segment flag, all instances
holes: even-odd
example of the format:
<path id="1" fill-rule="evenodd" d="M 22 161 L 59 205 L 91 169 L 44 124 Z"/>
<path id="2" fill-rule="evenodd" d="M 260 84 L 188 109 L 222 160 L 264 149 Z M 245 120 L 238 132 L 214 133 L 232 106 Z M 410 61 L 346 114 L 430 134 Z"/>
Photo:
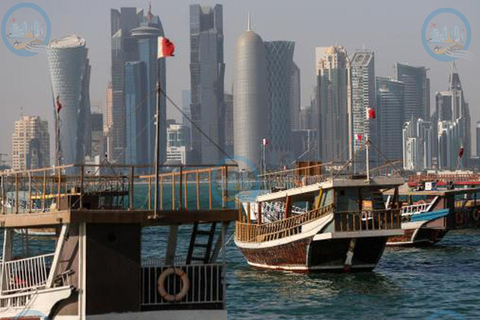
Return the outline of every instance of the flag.
<path id="1" fill-rule="evenodd" d="M 464 152 L 464 148 L 462 147 L 461 146 L 458 153 L 458 157 L 461 158 L 463 157 Z"/>
<path id="2" fill-rule="evenodd" d="M 157 58 L 162 58 L 172 56 L 174 56 L 175 49 L 175 45 L 168 39 L 164 37 L 159 37 L 158 40 L 158 54 Z"/>
<path id="3" fill-rule="evenodd" d="M 56 108 L 58 114 L 62 108 L 62 104 L 61 106 L 59 95 L 57 95 L 56 102 Z"/>
<path id="4" fill-rule="evenodd" d="M 265 138 L 262 140 L 262 145 L 265 146 L 267 146 L 269 144 L 269 140 Z"/>
<path id="5" fill-rule="evenodd" d="M 373 119 L 377 118 L 376 117 L 375 109 L 368 107 L 367 108 L 367 120 Z"/>
<path id="6" fill-rule="evenodd" d="M 357 141 L 361 141 L 362 139 L 362 135 L 358 134 L 356 136 Z"/>

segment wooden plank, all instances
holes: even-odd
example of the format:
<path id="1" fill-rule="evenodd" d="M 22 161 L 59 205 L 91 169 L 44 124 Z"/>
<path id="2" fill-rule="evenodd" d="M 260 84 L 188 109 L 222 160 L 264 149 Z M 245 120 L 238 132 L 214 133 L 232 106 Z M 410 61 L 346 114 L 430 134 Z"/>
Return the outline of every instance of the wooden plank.
<path id="1" fill-rule="evenodd" d="M 45 226 L 58 225 L 62 223 L 70 223 L 70 211 L 59 211 L 54 213 L 40 213 L 18 214 L 8 214 L 0 216 L 0 227 L 13 227 L 17 228 L 32 227 Z"/>

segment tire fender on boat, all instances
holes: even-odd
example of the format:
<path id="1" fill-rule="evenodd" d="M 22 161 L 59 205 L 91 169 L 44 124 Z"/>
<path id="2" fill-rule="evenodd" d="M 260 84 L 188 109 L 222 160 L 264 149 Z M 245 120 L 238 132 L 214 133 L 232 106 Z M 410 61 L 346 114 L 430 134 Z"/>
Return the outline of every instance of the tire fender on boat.
<path id="1" fill-rule="evenodd" d="M 188 276 L 181 268 L 171 267 L 164 270 L 159 277 L 157 283 L 157 287 L 158 291 L 162 298 L 170 302 L 179 301 L 183 299 L 186 295 L 189 289 L 190 285 Z M 173 274 L 179 276 L 182 281 L 181 289 L 179 293 L 173 295 L 168 293 L 165 288 L 165 281 L 169 275 Z"/>
<path id="2" fill-rule="evenodd" d="M 456 225 L 463 225 L 464 220 L 463 213 L 464 212 L 459 211 L 457 213 L 456 211 L 455 219 Z"/>

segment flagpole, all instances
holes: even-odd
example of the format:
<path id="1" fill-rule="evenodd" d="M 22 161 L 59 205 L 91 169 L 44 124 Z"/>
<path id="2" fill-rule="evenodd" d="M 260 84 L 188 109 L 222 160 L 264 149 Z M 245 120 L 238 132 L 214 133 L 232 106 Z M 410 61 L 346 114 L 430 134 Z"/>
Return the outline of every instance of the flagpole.
<path id="1" fill-rule="evenodd" d="M 160 107 L 159 109 L 161 93 L 160 80 L 157 80 L 157 90 L 156 97 L 157 99 L 155 117 L 156 122 L 155 141 L 155 157 L 154 164 L 155 168 L 154 169 L 155 174 L 154 207 L 154 219 L 157 219 L 158 215 L 159 201 L 159 179 L 160 145 Z"/>

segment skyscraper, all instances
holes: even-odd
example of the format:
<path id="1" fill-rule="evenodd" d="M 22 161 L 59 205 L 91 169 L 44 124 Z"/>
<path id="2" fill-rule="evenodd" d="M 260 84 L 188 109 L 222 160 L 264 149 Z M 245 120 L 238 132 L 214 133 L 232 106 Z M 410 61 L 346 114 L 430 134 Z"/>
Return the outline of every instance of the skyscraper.
<path id="1" fill-rule="evenodd" d="M 405 87 L 403 82 L 391 78 L 383 77 L 376 77 L 376 88 L 378 131 L 379 142 L 378 146 L 385 158 L 390 161 L 401 160 L 403 154 L 402 139 L 402 133 L 404 125 L 404 94 Z M 382 156 L 381 163 L 385 160 Z"/>
<path id="2" fill-rule="evenodd" d="M 191 80 L 191 116 L 196 125 L 217 144 L 222 147 L 224 146 L 224 118 L 225 114 L 224 97 L 224 76 L 225 70 L 223 45 L 224 41 L 223 30 L 223 6 L 217 4 L 213 8 L 196 4 L 190 6 L 190 36 L 191 60 L 190 64 Z M 214 145 L 194 127 L 192 127 L 193 147 L 193 162 L 209 164 L 217 163 L 223 155 L 218 147 Z"/>
<path id="3" fill-rule="evenodd" d="M 369 119 L 367 111 L 369 107 L 376 111 L 374 53 L 369 51 L 363 51 L 354 53 L 351 63 L 350 80 L 351 90 L 350 115 L 349 146 L 354 150 L 350 153 L 354 158 L 355 168 L 361 171 L 365 169 L 366 150 L 365 145 L 365 139 L 368 137 L 373 144 L 378 147 L 377 126 L 377 119 Z M 377 156 L 374 148 L 372 148 L 370 155 L 369 161 L 375 165 L 377 160 Z"/>
<path id="4" fill-rule="evenodd" d="M 415 119 L 421 118 L 426 120 L 430 120 L 430 83 L 427 77 L 427 69 L 424 67 L 416 67 L 401 63 L 396 63 L 396 79 L 403 82 L 405 85 L 405 101 L 404 122 L 410 121 L 413 116 Z"/>
<path id="5" fill-rule="evenodd" d="M 328 47 L 317 47 L 315 52 L 316 56 L 316 75 L 317 79 L 315 96 L 317 113 L 319 117 L 318 123 L 318 127 L 320 146 L 320 158 L 324 161 L 347 161 L 349 152 L 348 125 L 348 58 L 346 50 L 343 46 L 332 46 Z"/>
<path id="6" fill-rule="evenodd" d="M 166 68 L 165 59 L 157 59 L 157 38 L 164 35 L 163 28 L 159 17 L 152 14 L 151 6 L 145 16 L 143 11 L 136 8 L 123 8 L 119 10 L 111 9 L 112 47 L 112 121 L 109 138 L 111 144 L 110 161 L 123 163 L 129 144 L 136 140 L 133 136 L 126 136 L 127 130 L 126 120 L 132 125 L 134 120 L 128 118 L 133 115 L 131 99 L 128 113 L 126 109 L 126 92 L 127 87 L 125 67 L 130 66 L 129 75 L 131 81 L 133 76 L 139 81 L 145 81 L 145 87 L 142 98 L 136 93 L 129 92 L 129 98 L 136 100 L 135 108 L 143 108 L 146 113 L 146 117 L 141 117 L 143 123 L 136 123 L 139 127 L 128 132 L 132 133 L 139 130 L 146 132 L 145 140 L 141 141 L 146 147 L 139 148 L 143 154 L 139 157 L 151 164 L 154 160 L 155 138 L 155 123 L 154 119 L 156 104 L 160 104 L 160 162 L 164 162 L 166 158 L 166 99 L 164 95 L 160 95 L 160 102 L 157 101 L 156 85 L 158 80 L 162 89 L 166 92 Z M 138 70 L 144 68 L 144 80 L 138 80 Z M 137 89 L 142 86 L 137 83 L 133 86 Z M 142 67 L 135 62 L 144 63 Z M 132 147 L 129 152 L 133 152 Z"/>
<path id="7" fill-rule="evenodd" d="M 268 121 L 268 131 L 267 135 L 269 142 L 267 149 L 267 166 L 274 168 L 287 165 L 294 159 L 293 156 L 291 134 L 291 117 L 292 101 L 291 96 L 293 60 L 293 56 L 295 44 L 293 41 L 266 41 L 265 46 L 267 69 L 268 109 L 267 117 Z"/>
<path id="8" fill-rule="evenodd" d="M 480 121 L 477 121 L 476 128 L 476 154 L 478 158 L 480 155 Z"/>
<path id="9" fill-rule="evenodd" d="M 82 38 L 74 35 L 70 35 L 50 42 L 47 48 L 48 61 L 51 81 L 54 97 L 58 97 L 62 107 L 60 114 L 60 139 L 62 164 L 83 163 L 85 155 L 89 155 L 90 145 L 90 139 L 89 120 L 90 112 L 89 89 L 90 67 L 87 55 L 86 41 Z"/>
<path id="10" fill-rule="evenodd" d="M 300 120 L 299 122 L 301 103 L 301 84 L 300 77 L 301 73 L 299 68 L 295 62 L 293 62 L 290 74 L 290 88 L 289 92 L 290 106 L 291 130 L 300 129 Z"/>
<path id="11" fill-rule="evenodd" d="M 463 90 L 458 73 L 454 66 L 454 71 L 450 75 L 448 91 L 436 92 L 436 110 L 438 121 L 438 165 L 440 169 L 455 169 L 458 167 L 468 167 L 468 160 L 471 155 L 471 121 L 468 104 L 466 103 Z M 462 158 L 458 157 L 460 148 L 464 149 L 464 154 Z"/>
<path id="12" fill-rule="evenodd" d="M 431 168 L 431 125 L 431 121 L 426 121 L 412 117 L 412 120 L 405 123 L 403 131 L 403 166 L 405 170 L 413 170 L 417 171 Z"/>
<path id="13" fill-rule="evenodd" d="M 144 127 L 148 122 L 148 112 L 145 101 L 148 94 L 147 81 L 147 72 L 145 63 L 138 61 L 126 62 L 124 70 L 125 74 L 125 88 L 124 92 L 125 96 L 126 122 L 126 141 L 125 160 L 127 164 L 149 164 L 148 154 L 149 146 L 148 132 Z"/>
<path id="14" fill-rule="evenodd" d="M 225 104 L 225 134 L 224 132 L 225 140 L 225 149 L 229 154 L 233 154 L 234 150 L 234 134 L 233 130 L 234 126 L 233 103 L 233 95 L 231 94 L 225 94 L 224 98 Z"/>
<path id="15" fill-rule="evenodd" d="M 38 116 L 23 116 L 20 120 L 15 122 L 15 130 L 12 136 L 12 140 L 13 170 L 24 170 L 50 167 L 50 142 L 48 128 L 48 122 L 40 119 Z"/>
<path id="16" fill-rule="evenodd" d="M 235 155 L 248 159 L 254 167 L 259 167 L 261 162 L 261 149 L 262 139 L 266 137 L 267 131 L 266 129 L 268 96 L 267 91 L 267 73 L 265 53 L 265 49 L 262 38 L 257 34 L 251 30 L 251 24 L 249 19 L 247 30 L 237 40 L 235 52 L 235 57 L 233 106 L 234 110 L 234 145 Z M 242 160 L 239 169 L 252 170 Z"/>

